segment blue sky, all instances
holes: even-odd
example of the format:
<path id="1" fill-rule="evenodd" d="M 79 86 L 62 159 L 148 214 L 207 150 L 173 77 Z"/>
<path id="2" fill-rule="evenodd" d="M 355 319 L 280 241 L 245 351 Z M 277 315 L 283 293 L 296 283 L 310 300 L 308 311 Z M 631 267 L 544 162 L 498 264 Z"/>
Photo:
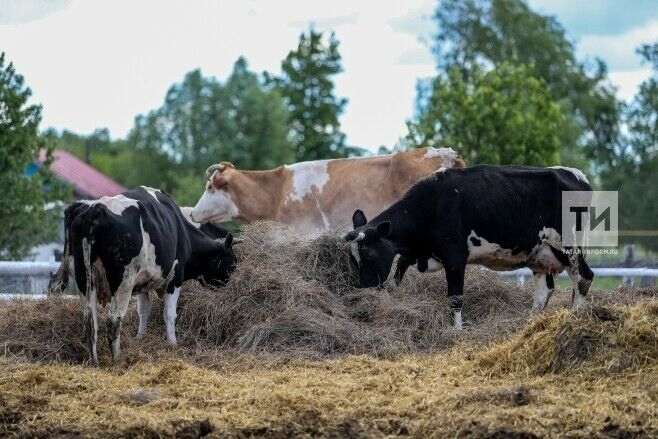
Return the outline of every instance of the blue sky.
<path id="1" fill-rule="evenodd" d="M 25 77 L 33 92 L 33 100 L 44 105 L 42 128 L 52 126 L 89 134 L 96 127 L 108 127 L 114 137 L 124 136 L 132 126 L 134 116 L 159 106 L 168 87 L 190 70 L 200 67 L 204 73 L 224 80 L 238 56 L 245 55 L 253 70 L 278 72 L 281 60 L 296 44 L 299 33 L 313 23 L 319 30 L 335 30 L 340 41 L 345 71 L 336 78 L 337 93 L 350 99 L 341 121 L 350 143 L 374 150 L 381 144 L 391 145 L 406 132 L 405 121 L 413 115 L 416 79 L 434 74 L 434 62 L 427 44 L 435 27 L 430 18 L 436 6 L 435 0 L 378 1 L 372 0 L 335 0 L 328 2 L 298 0 L 190 1 L 118 0 L 110 2 L 91 0 L 0 0 L 0 47 Z M 638 85 L 650 73 L 633 51 L 640 44 L 658 40 L 658 1 L 580 0 L 530 0 L 531 6 L 541 12 L 557 16 L 576 45 L 579 58 L 601 57 L 607 62 L 612 83 L 617 86 L 620 98 L 631 99 Z"/>

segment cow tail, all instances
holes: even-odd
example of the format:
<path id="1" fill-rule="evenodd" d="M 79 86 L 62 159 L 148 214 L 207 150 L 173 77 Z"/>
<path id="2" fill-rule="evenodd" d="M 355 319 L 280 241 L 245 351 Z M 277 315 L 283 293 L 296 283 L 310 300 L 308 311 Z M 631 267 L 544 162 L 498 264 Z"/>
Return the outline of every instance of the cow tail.
<path id="1" fill-rule="evenodd" d="M 87 219 L 86 228 L 88 232 L 87 235 L 83 241 L 83 254 L 85 269 L 87 277 L 87 289 L 86 294 L 89 298 L 89 293 L 94 286 L 94 284 L 97 281 L 94 270 L 91 263 L 91 255 L 96 236 L 96 231 L 100 222 L 106 215 L 105 206 L 96 203 L 95 205 L 91 206 Z"/>

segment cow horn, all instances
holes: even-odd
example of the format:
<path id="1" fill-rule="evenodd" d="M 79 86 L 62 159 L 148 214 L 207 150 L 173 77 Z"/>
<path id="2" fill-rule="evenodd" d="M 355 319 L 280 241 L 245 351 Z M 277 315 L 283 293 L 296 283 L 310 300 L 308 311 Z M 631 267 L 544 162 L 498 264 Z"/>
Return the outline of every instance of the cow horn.
<path id="1" fill-rule="evenodd" d="M 358 232 L 354 231 L 350 231 L 345 235 L 344 239 L 349 242 L 357 242 L 361 241 L 366 238 L 365 237 L 365 233 L 362 231 Z"/>
<path id="2" fill-rule="evenodd" d="M 222 172 L 227 168 L 235 168 L 235 166 L 230 162 L 226 161 L 222 161 L 222 162 L 210 166 L 206 171 L 207 178 L 210 178 L 215 171 L 218 170 Z"/>
<path id="3" fill-rule="evenodd" d="M 221 164 L 214 164 L 207 168 L 206 173 L 207 178 L 210 178 L 215 171 L 221 168 L 222 168 Z"/>

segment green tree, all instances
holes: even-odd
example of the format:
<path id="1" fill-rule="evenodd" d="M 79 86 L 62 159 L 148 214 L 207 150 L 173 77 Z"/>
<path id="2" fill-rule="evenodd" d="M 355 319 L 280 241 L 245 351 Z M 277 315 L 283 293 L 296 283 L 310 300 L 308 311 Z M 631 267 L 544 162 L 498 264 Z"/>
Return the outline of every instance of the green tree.
<path id="1" fill-rule="evenodd" d="M 312 27 L 308 32 L 300 35 L 298 47 L 287 55 L 281 65 L 282 73 L 280 77 L 267 76 L 285 100 L 289 113 L 290 128 L 297 161 L 336 158 L 351 155 L 359 155 L 362 151 L 358 148 L 347 146 L 345 142 L 345 136 L 340 129 L 339 117 L 347 103 L 347 99 L 335 97 L 333 76 L 342 72 L 341 57 L 338 50 L 339 43 L 333 32 L 327 40 L 322 32 L 316 32 Z"/>
<path id="2" fill-rule="evenodd" d="M 57 219 L 59 215 L 59 209 L 45 209 L 46 204 L 62 194 L 46 168 L 50 162 L 50 157 L 43 167 L 30 176 L 26 175 L 26 168 L 38 158 L 40 149 L 45 145 L 38 135 L 38 128 L 41 118 L 41 106 L 27 104 L 31 92 L 24 82 L 24 78 L 16 72 L 12 63 L 5 65 L 5 55 L 1 52 L 0 57 L 0 186 L 3 192 L 0 202 L 0 218 L 4 219 L 0 232 L 0 259 L 21 259 L 28 255 L 30 248 L 56 237 Z"/>
<path id="3" fill-rule="evenodd" d="M 445 77 L 441 75 L 434 80 L 431 94 L 420 114 L 418 121 L 409 124 L 410 133 L 408 138 L 414 146 L 426 146 L 438 144 L 455 146 L 468 163 L 521 164 L 544 166 L 559 163 L 559 141 L 557 133 L 564 119 L 560 111 L 559 105 L 552 100 L 550 93 L 542 81 L 530 75 L 529 68 L 502 64 L 487 72 L 475 67 L 466 78 L 455 68 L 451 69 Z"/>
<path id="4" fill-rule="evenodd" d="M 287 119 L 288 115 L 282 98 L 277 90 L 267 90 L 263 87 L 261 79 L 254 73 L 249 70 L 245 58 L 239 58 L 235 65 L 232 73 L 226 82 L 223 90 L 224 98 L 224 113 L 230 129 L 220 131 L 210 149 L 214 157 L 230 161 L 245 169 L 269 169 L 294 160 L 293 146 L 288 139 Z"/>
<path id="5" fill-rule="evenodd" d="M 658 186 L 657 182 L 658 170 L 658 42 L 651 45 L 644 45 L 637 51 L 646 63 L 652 65 L 652 75 L 640 85 L 638 92 L 626 111 L 625 118 L 628 134 L 620 146 L 612 166 L 603 173 L 601 180 L 604 189 L 619 190 L 619 215 L 621 228 L 628 230 L 658 230 Z M 658 252 L 658 238 L 632 238 L 653 250 Z"/>
<path id="6" fill-rule="evenodd" d="M 598 59 L 590 66 L 575 59 L 573 44 L 566 38 L 564 29 L 554 17 L 541 15 L 531 10 L 523 0 L 441 0 L 434 15 L 439 29 L 433 44 L 439 71 L 445 73 L 454 65 L 467 77 L 478 68 L 495 66 L 503 63 L 522 64 L 533 67 L 533 75 L 543 80 L 552 96 L 560 105 L 567 120 L 560 131 L 561 161 L 565 164 L 582 167 L 588 164 L 585 158 L 595 161 L 597 170 L 609 167 L 618 144 L 621 107 L 615 97 L 614 90 L 606 84 L 607 71 L 604 63 Z"/>
<path id="7" fill-rule="evenodd" d="M 198 70 L 188 73 L 182 83 L 173 85 L 168 92 L 163 106 L 137 118 L 128 140 L 138 149 L 153 154 L 164 154 L 174 163 L 188 171 L 203 171 L 210 164 L 223 160 L 233 161 L 238 167 L 260 169 L 279 165 L 292 158 L 292 147 L 287 138 L 287 115 L 281 98 L 277 92 L 265 89 L 259 77 L 249 70 L 245 59 L 240 57 L 235 64 L 232 72 L 224 85 L 213 78 L 204 77 Z"/>

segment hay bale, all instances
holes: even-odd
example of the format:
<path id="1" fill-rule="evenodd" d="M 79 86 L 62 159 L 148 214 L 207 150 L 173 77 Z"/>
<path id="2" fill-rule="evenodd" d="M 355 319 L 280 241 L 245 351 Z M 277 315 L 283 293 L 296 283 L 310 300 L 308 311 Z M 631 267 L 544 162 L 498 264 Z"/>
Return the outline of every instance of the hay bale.
<path id="1" fill-rule="evenodd" d="M 350 261 L 349 247 L 338 233 L 329 233 L 312 240 L 306 240 L 289 228 L 275 223 L 257 223 L 246 227 L 243 234 L 243 243 L 237 248 L 239 264 L 225 288 L 210 291 L 196 284 L 189 285 L 184 296 L 184 305 L 179 315 L 179 332 L 182 336 L 230 347 L 242 352 L 259 353 L 282 353 L 296 356 L 317 357 L 346 353 L 386 356 L 415 351 L 426 351 L 451 345 L 457 337 L 450 329 L 451 318 L 446 296 L 446 283 L 444 274 L 420 274 L 411 269 L 399 288 L 394 291 L 355 288 L 358 274 Z M 489 339 L 524 321 L 532 299 L 524 289 L 507 282 L 489 271 L 478 268 L 470 268 L 467 275 L 464 318 L 479 337 Z"/>
<path id="2" fill-rule="evenodd" d="M 580 367 L 587 365 L 589 371 L 594 370 L 607 373 L 615 373 L 631 368 L 636 368 L 658 361 L 658 300 L 641 300 L 631 307 L 591 305 L 580 312 L 575 314 L 567 310 L 563 310 L 556 313 L 539 316 L 509 341 L 498 345 L 478 355 L 476 365 L 493 376 L 508 373 L 517 373 L 533 375 L 568 371 L 573 374 Z"/>
<path id="3" fill-rule="evenodd" d="M 0 347 L 4 356 L 19 356 L 32 361 L 68 361 L 81 362 L 88 356 L 86 347 L 82 338 L 82 309 L 77 301 L 72 301 L 59 296 L 54 296 L 45 300 L 14 300 L 2 302 L 0 308 Z"/>
<path id="4" fill-rule="evenodd" d="M 365 354 L 381 357 L 390 357 L 411 352 L 427 352 L 451 346 L 460 338 L 486 344 L 506 336 L 526 324 L 532 300 L 531 286 L 521 287 L 483 268 L 469 266 L 466 277 L 464 315 L 466 330 L 458 334 L 451 330 L 451 315 L 446 296 L 446 281 L 443 273 L 421 274 L 411 268 L 401 285 L 393 291 L 355 288 L 358 273 L 350 261 L 349 247 L 338 233 L 329 233 L 314 239 L 306 239 L 284 225 L 264 222 L 246 226 L 242 234 L 243 242 L 235 248 L 240 262 L 227 285 L 216 289 L 206 288 L 195 282 L 186 283 L 181 294 L 177 323 L 179 347 L 173 351 L 164 344 L 161 300 L 155 300 L 148 335 L 144 340 L 134 340 L 137 327 L 136 307 L 131 307 L 122 330 L 122 363 L 127 364 L 175 355 L 201 364 L 216 364 L 229 353 L 274 354 L 278 356 L 316 358 L 345 354 Z M 51 298 L 40 302 L 12 302 L 0 304 L 0 346 L 4 345 L 6 355 L 21 355 L 31 360 L 80 362 L 88 358 L 83 340 L 82 310 L 77 301 Z M 101 356 L 108 356 L 104 333 L 104 312 L 100 312 L 99 336 Z"/>

